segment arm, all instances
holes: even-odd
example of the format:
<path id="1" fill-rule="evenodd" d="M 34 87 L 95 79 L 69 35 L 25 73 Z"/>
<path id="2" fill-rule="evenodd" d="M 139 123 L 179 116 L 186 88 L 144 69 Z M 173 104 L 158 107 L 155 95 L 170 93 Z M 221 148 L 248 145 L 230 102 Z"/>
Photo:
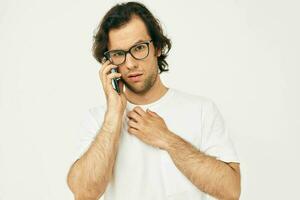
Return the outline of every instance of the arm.
<path id="1" fill-rule="evenodd" d="M 166 150 L 169 154 L 177 167 L 194 185 L 202 191 L 207 193 L 219 199 L 224 200 L 235 200 L 239 199 L 241 187 L 240 184 L 240 172 L 238 163 L 226 163 L 218 160 L 201 152 L 189 143 L 180 137 L 173 133 L 170 133 L 171 137 L 169 138 L 168 143 Z"/>
<path id="2" fill-rule="evenodd" d="M 69 171 L 67 181 L 68 185 L 75 196 L 75 200 L 97 200 L 104 192 L 111 178 L 118 148 L 122 125 L 123 116 L 127 101 L 123 89 L 124 89 L 124 85 L 122 81 L 118 82 L 120 90 L 119 94 L 115 91 L 112 85 L 112 79 L 121 77 L 121 73 L 110 73 L 112 69 L 118 67 L 111 64 L 109 60 L 102 62 L 102 66 L 99 71 L 99 75 L 106 98 L 107 108 L 101 128 L 87 151 L 83 154 L 81 158 L 72 165 Z"/>
<path id="3" fill-rule="evenodd" d="M 69 186 L 71 190 L 74 194 L 76 200 L 97 200 L 104 192 L 111 178 L 118 147 L 122 124 L 122 115 L 120 114 L 114 113 L 107 111 L 105 115 L 104 121 L 100 130 L 95 139 L 83 156 L 73 164 L 69 171 L 67 181 Z"/>
<path id="4" fill-rule="evenodd" d="M 141 107 L 135 107 L 132 111 L 127 114 L 129 118 L 128 124 L 129 128 L 128 131 L 144 142 L 155 147 L 165 150 L 168 152 L 178 169 L 200 190 L 218 198 L 222 200 L 237 200 L 240 195 L 240 180 L 239 163 L 232 163 L 228 164 L 224 162 L 220 161 L 213 157 L 205 154 L 197 149 L 179 136 L 169 130 L 164 121 L 157 113 L 149 110 L 146 113 Z M 215 121 L 215 128 L 213 131 L 215 137 L 224 138 L 224 134 L 223 129 L 218 129 Z M 215 146 L 218 145 L 214 142 Z"/>

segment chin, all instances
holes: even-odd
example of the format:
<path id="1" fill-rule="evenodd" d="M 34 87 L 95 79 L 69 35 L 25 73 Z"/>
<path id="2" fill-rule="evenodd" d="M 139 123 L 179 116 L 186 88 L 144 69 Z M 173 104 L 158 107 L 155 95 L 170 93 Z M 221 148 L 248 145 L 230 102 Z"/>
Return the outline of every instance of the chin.
<path id="1" fill-rule="evenodd" d="M 137 86 L 132 86 L 129 88 L 128 89 L 135 93 L 139 94 L 144 93 L 148 91 L 144 86 L 139 86 L 141 87 Z"/>
<path id="2" fill-rule="evenodd" d="M 153 73 L 153 75 L 148 77 L 149 78 L 144 79 L 140 82 L 135 83 L 131 83 L 126 81 L 124 81 L 124 85 L 125 85 L 127 89 L 134 93 L 139 94 L 144 94 L 148 92 L 153 86 L 156 80 L 157 76 L 156 74 L 156 77 Z"/>
<path id="3" fill-rule="evenodd" d="M 125 83 L 126 89 L 127 89 L 134 93 L 139 94 L 143 94 L 145 93 L 150 89 L 144 86 L 146 85 L 144 83 L 132 84 Z"/>

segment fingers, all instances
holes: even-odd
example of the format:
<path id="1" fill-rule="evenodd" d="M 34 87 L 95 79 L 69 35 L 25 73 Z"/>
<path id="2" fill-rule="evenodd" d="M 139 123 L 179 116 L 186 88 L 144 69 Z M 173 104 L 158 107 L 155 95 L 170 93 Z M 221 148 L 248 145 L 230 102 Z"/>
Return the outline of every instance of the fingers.
<path id="1" fill-rule="evenodd" d="M 135 135 L 138 135 L 139 133 L 140 132 L 136 129 L 131 127 L 128 128 L 128 133 Z"/>
<path id="2" fill-rule="evenodd" d="M 133 120 L 138 123 L 141 121 L 141 116 L 135 112 L 131 111 L 130 112 L 129 111 L 127 115 L 130 120 Z"/>
<path id="3" fill-rule="evenodd" d="M 138 129 L 138 125 L 137 122 L 136 122 L 132 119 L 131 118 L 128 122 L 128 126 L 132 128 Z"/>
<path id="4" fill-rule="evenodd" d="M 117 78 L 115 79 L 120 78 L 121 78 L 122 75 L 121 74 L 117 72 L 114 72 L 106 76 L 106 84 L 110 85 L 113 83 L 111 83 L 113 78 Z M 120 82 L 119 80 L 118 82 Z"/>
<path id="5" fill-rule="evenodd" d="M 121 76 L 121 74 L 119 73 L 112 73 L 106 76 L 106 87 L 110 87 L 111 90 L 112 87 L 112 79 L 115 78 L 120 78 Z M 119 80 L 118 82 L 120 82 Z"/>
<path id="6" fill-rule="evenodd" d="M 115 68 L 116 69 L 119 67 L 111 64 L 108 65 L 103 67 L 102 75 L 106 75 L 111 73 L 111 69 Z"/>
<path id="7" fill-rule="evenodd" d="M 148 109 L 147 108 L 147 112 L 151 115 L 155 117 L 159 117 L 160 119 L 160 117 L 157 113 L 152 111 Z"/>
<path id="8" fill-rule="evenodd" d="M 105 81 L 104 78 L 104 76 L 105 78 L 107 74 L 110 74 L 111 70 L 111 69 L 119 67 L 117 66 L 113 65 L 109 62 L 111 61 L 106 61 L 102 66 L 99 72 L 100 79 L 101 77 L 103 81 Z"/>
<path id="9" fill-rule="evenodd" d="M 99 77 L 101 78 L 102 81 L 102 73 L 105 67 L 109 62 L 110 61 L 104 61 L 106 62 L 102 63 L 102 65 L 98 73 L 99 73 Z"/>
<path id="10" fill-rule="evenodd" d="M 115 78 L 121 77 L 121 73 L 112 73 L 108 75 L 107 76 L 107 81 L 111 81 L 114 77 Z"/>
<path id="11" fill-rule="evenodd" d="M 104 62 L 101 67 L 99 71 L 99 75 L 103 75 L 101 74 L 107 73 L 107 71 L 105 72 L 104 70 L 111 70 L 106 68 L 112 66 L 115 66 L 111 64 L 109 60 L 108 60 Z"/>
<path id="12" fill-rule="evenodd" d="M 103 86 L 105 91 L 109 90 L 113 90 L 111 89 L 113 88 L 111 83 L 113 78 L 121 78 L 121 73 L 116 72 L 112 73 L 111 74 L 111 69 L 119 67 L 112 64 L 111 64 L 109 60 L 108 60 L 104 62 L 100 70 L 99 71 L 99 75 Z"/>
<path id="13" fill-rule="evenodd" d="M 141 116 L 143 117 L 147 114 L 146 113 L 141 107 L 137 106 L 132 110 Z"/>
<path id="14" fill-rule="evenodd" d="M 129 119 L 133 119 L 135 121 L 139 123 L 141 120 L 146 119 L 150 116 L 155 117 L 161 118 L 160 117 L 158 114 L 147 109 L 147 112 L 144 111 L 141 107 L 137 106 L 131 111 L 130 112 L 129 111 L 127 115 Z"/>

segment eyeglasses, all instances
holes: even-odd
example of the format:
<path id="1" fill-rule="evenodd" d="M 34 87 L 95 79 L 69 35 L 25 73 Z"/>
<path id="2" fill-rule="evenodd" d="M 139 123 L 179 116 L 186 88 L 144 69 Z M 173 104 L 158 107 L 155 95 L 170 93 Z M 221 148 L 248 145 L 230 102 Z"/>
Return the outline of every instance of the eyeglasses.
<path id="1" fill-rule="evenodd" d="M 153 41 L 151 40 L 147 40 L 149 41 L 142 42 L 135 45 L 129 48 L 128 51 L 122 50 L 116 50 L 106 51 L 104 54 L 105 57 L 110 60 L 111 63 L 115 65 L 119 65 L 123 64 L 126 60 L 126 56 L 129 52 L 131 56 L 137 60 L 141 60 L 146 58 L 149 54 L 149 44 Z"/>

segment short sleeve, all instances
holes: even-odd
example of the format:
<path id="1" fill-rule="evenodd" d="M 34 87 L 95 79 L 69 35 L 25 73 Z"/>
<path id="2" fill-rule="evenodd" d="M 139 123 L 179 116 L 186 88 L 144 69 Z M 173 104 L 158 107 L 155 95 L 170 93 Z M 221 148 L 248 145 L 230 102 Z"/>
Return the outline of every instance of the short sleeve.
<path id="1" fill-rule="evenodd" d="M 207 154 L 225 162 L 235 162 L 239 163 L 240 162 L 233 143 L 228 132 L 228 128 L 227 128 L 224 120 L 219 110 L 216 105 L 212 100 L 208 99 L 203 105 L 202 110 L 202 134 L 201 141 L 200 150 Z"/>
<path id="2" fill-rule="evenodd" d="M 75 161 L 81 157 L 88 149 L 91 144 L 94 140 L 98 133 L 102 125 L 102 124 L 104 117 L 104 111 L 103 107 L 98 106 L 100 107 L 96 107 L 88 109 L 83 115 L 81 119 L 79 128 L 78 133 L 78 138 L 76 148 L 74 151 L 74 161 Z"/>

